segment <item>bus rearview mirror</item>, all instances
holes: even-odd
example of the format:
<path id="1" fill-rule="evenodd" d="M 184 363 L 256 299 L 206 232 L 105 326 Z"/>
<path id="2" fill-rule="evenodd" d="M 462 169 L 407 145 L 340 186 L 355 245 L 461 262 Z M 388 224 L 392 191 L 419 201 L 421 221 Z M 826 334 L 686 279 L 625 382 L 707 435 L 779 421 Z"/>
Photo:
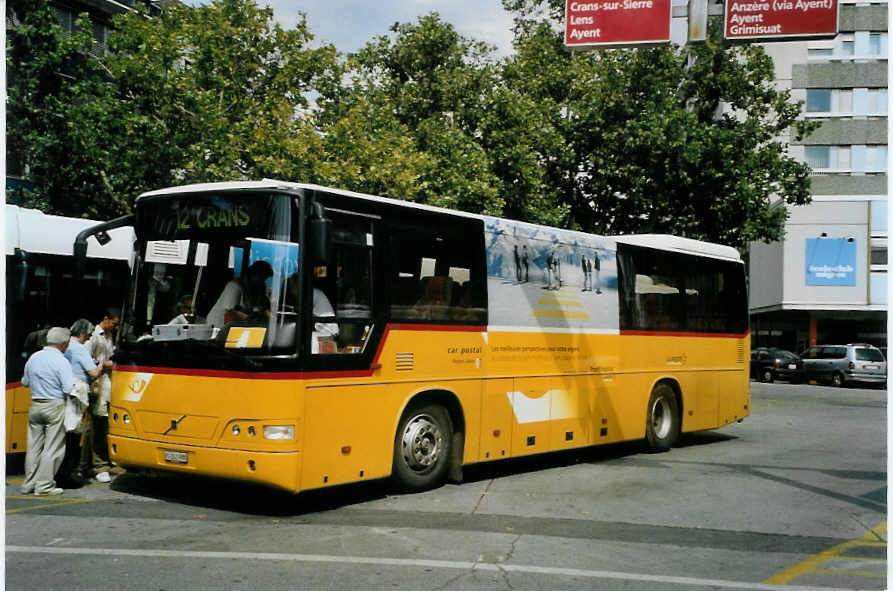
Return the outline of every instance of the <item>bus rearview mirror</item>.
<path id="1" fill-rule="evenodd" d="M 332 224 L 331 220 L 325 217 L 323 207 L 317 203 L 313 203 L 313 209 L 312 218 L 310 222 L 310 247 L 314 265 L 328 265 L 330 261 L 330 256 L 332 240 Z"/>

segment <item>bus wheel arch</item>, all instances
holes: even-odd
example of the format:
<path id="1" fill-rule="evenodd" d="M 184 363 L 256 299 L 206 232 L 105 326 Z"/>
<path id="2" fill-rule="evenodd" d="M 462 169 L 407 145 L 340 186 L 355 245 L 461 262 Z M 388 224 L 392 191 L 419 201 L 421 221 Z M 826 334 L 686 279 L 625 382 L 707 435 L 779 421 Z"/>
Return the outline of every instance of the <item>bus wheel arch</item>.
<path id="1" fill-rule="evenodd" d="M 441 485 L 445 479 L 462 481 L 461 467 L 464 444 L 465 421 L 460 402 L 452 392 L 441 390 L 429 390 L 417 393 L 406 403 L 397 426 L 394 441 L 392 478 L 400 488 L 409 491 L 425 490 Z"/>
<path id="2" fill-rule="evenodd" d="M 669 450 L 678 440 L 680 434 L 683 414 L 683 400 L 679 383 L 671 379 L 663 379 L 656 382 L 652 388 L 646 412 L 646 441 L 650 450 L 654 452 L 664 452 Z"/>

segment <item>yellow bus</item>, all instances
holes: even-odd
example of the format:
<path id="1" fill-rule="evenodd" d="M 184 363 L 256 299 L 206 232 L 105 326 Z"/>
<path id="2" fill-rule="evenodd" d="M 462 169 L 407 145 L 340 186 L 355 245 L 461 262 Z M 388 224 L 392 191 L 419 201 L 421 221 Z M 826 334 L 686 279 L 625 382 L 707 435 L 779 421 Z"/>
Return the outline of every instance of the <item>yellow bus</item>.
<path id="1" fill-rule="evenodd" d="M 45 336 L 45 329 L 51 326 L 71 326 L 77 318 L 85 317 L 95 322 L 101 320 L 106 309 L 110 307 L 119 308 L 124 300 L 131 271 L 128 265 L 133 249 L 133 228 L 115 227 L 100 235 L 102 242 L 92 239 L 86 242 L 81 277 L 76 277 L 73 245 L 79 233 L 95 226 L 100 222 L 87 219 L 48 215 L 40 211 L 7 204 L 4 208 L 6 264 L 6 401 L 5 426 L 7 454 L 24 453 L 27 446 L 28 416 L 31 400 L 30 390 L 21 384 L 25 364 L 30 354 L 40 349 L 40 338 Z"/>
<path id="2" fill-rule="evenodd" d="M 642 438 L 656 451 L 669 450 L 682 432 L 715 429 L 749 415 L 747 303 L 743 264 L 733 248 L 664 235 L 606 237 L 448 210 L 313 185 L 266 181 L 191 185 L 144 193 L 134 203 L 135 263 L 116 359 L 110 415 L 110 455 L 119 465 L 252 481 L 293 492 L 390 476 L 404 490 L 422 490 L 461 476 L 464 465 Z"/>

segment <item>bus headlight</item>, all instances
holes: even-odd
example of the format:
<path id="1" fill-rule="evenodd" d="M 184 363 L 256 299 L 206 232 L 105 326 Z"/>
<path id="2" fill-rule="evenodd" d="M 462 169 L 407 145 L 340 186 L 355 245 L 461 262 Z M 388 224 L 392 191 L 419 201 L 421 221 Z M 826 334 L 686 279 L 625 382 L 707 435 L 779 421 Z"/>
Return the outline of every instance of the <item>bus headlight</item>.
<path id="1" fill-rule="evenodd" d="M 264 425 L 264 439 L 275 440 L 293 440 L 295 431 L 294 425 Z"/>

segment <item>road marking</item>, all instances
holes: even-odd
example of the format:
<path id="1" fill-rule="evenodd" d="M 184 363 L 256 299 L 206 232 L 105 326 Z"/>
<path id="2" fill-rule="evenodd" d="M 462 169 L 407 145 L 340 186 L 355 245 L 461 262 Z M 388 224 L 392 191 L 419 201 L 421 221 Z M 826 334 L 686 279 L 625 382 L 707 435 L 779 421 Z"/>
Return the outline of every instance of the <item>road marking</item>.
<path id="1" fill-rule="evenodd" d="M 19 508 L 6 510 L 6 514 L 18 513 L 51 507 L 82 503 L 93 502 L 93 499 L 81 498 L 75 498 L 73 499 L 57 499 L 50 502 L 46 502 Z M 36 497 L 32 495 L 28 496 L 12 495 L 7 495 L 6 499 L 13 499 L 35 501 L 46 497 Z"/>
<path id="2" fill-rule="evenodd" d="M 285 561 L 405 567 L 416 567 L 533 574 L 587 578 L 645 582 L 649 583 L 767 591 L 845 591 L 841 588 L 813 586 L 779 585 L 762 583 L 635 573 L 526 565 L 495 564 L 463 561 L 451 561 L 352 556 L 243 552 L 191 551 L 106 548 L 69 548 L 7 545 L 6 552 L 13 553 L 101 556 L 129 556 L 145 558 L 193 558 L 208 559 Z"/>
<path id="3" fill-rule="evenodd" d="M 783 585 L 802 575 L 811 573 L 822 574 L 831 574 L 829 570 L 820 568 L 823 564 L 843 557 L 853 560 L 861 560 L 857 557 L 844 556 L 844 552 L 849 549 L 860 546 L 886 546 L 886 542 L 878 542 L 886 539 L 887 523 L 884 521 L 868 531 L 859 538 L 845 542 L 814 555 L 763 581 L 775 585 Z M 865 576 L 872 577 L 877 575 L 853 571 L 849 572 L 837 571 L 832 574 L 858 576 Z"/>

